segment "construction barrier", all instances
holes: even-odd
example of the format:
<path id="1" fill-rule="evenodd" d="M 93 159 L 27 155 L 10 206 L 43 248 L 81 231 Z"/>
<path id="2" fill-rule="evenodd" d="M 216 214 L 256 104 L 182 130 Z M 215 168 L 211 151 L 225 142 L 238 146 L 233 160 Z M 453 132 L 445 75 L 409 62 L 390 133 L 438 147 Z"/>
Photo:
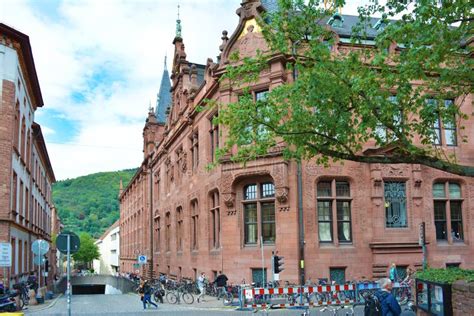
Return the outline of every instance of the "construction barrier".
<path id="1" fill-rule="evenodd" d="M 313 307 L 333 305 L 343 305 L 347 304 L 364 303 L 364 298 L 362 293 L 370 292 L 372 293 L 378 291 L 380 287 L 379 283 L 371 282 L 361 282 L 356 284 L 330 285 L 295 287 L 263 288 L 242 288 L 240 294 L 240 308 L 266 308 L 272 307 L 276 308 L 299 307 Z M 393 289 L 397 289 L 410 287 L 407 283 L 394 282 Z"/>
<path id="2" fill-rule="evenodd" d="M 271 288 L 256 288 L 242 289 L 242 293 L 241 308 L 256 308 L 277 307 L 281 308 L 292 307 L 312 307 L 333 305 L 350 304 L 355 303 L 356 296 L 355 291 L 356 288 L 354 284 L 346 284 L 344 285 L 329 285 L 317 286 L 295 287 Z M 285 300 L 285 303 L 273 303 L 272 300 L 279 300 Z M 344 299 L 340 299 L 341 296 L 350 298 Z"/>

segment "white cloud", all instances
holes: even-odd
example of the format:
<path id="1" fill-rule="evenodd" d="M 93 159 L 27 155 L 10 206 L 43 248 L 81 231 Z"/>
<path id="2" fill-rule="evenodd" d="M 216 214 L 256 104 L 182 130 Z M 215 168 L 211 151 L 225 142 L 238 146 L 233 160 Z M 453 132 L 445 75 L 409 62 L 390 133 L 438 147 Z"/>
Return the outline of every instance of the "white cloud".
<path id="1" fill-rule="evenodd" d="M 137 167 L 142 161 L 142 131 L 150 100 L 153 105 L 159 88 L 163 67 L 163 58 L 166 53 L 172 60 L 177 4 L 176 0 L 141 0 L 137 1 L 101 0 L 62 1 L 55 7 L 56 1 L 32 2 L 24 0 L 0 0 L 0 20 L 28 35 L 30 39 L 45 104 L 44 109 L 37 110 L 46 113 L 48 108 L 59 112 L 58 116 L 74 122 L 77 133 L 73 139 L 64 140 L 65 144 L 49 143 L 47 147 L 57 179 L 64 179 L 101 171 Z M 235 11 L 240 5 L 241 0 L 181 0 L 182 33 L 189 61 L 205 64 L 207 57 L 215 58 L 219 51 L 221 33 L 225 28 L 231 35 L 239 21 Z M 56 132 L 49 126 L 42 126 L 46 140 Z M 107 74 L 106 81 L 95 81 L 97 74 Z M 71 98 L 73 92 L 80 92 L 85 100 Z M 355 14 L 353 2 L 343 12 Z M 37 117 L 40 121 L 43 116 L 39 112 Z M 365 0 L 353 0 L 358 4 Z"/>
<path id="2" fill-rule="evenodd" d="M 56 132 L 49 126 L 43 126 L 49 154 L 57 179 L 64 179 L 101 171 L 137 167 L 142 161 L 142 131 L 150 100 L 154 104 L 160 83 L 165 55 L 172 56 L 177 7 L 175 0 L 145 1 L 63 1 L 56 7 L 50 7 L 54 2 L 45 2 L 45 9 L 24 0 L 1 0 L 0 5 L 0 20 L 29 36 L 45 104 L 39 112 L 47 113 L 48 108 L 59 112 L 58 116 L 75 122 L 76 136 L 61 143 L 48 143 L 48 137 Z M 226 29 L 232 31 L 238 21 L 235 11 L 241 1 L 196 1 L 180 1 L 183 35 L 189 61 L 205 64 L 207 57 L 217 56 L 221 30 Z M 80 92 L 84 100 L 71 98 L 73 92 Z M 107 74 L 106 81 L 96 81 L 96 75 Z M 37 119 L 45 117 L 38 112 Z M 46 8 L 53 11 L 45 13 Z"/>

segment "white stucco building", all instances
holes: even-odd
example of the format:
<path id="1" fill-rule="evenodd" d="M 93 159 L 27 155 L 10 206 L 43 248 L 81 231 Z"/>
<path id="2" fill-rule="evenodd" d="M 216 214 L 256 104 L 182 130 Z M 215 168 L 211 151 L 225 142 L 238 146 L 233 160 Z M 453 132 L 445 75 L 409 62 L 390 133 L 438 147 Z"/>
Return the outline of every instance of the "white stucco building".
<path id="1" fill-rule="evenodd" d="M 119 220 L 117 220 L 95 243 L 98 247 L 101 256 L 99 260 L 94 260 L 93 265 L 94 271 L 99 274 L 114 274 L 118 271 L 119 265 L 120 245 Z"/>

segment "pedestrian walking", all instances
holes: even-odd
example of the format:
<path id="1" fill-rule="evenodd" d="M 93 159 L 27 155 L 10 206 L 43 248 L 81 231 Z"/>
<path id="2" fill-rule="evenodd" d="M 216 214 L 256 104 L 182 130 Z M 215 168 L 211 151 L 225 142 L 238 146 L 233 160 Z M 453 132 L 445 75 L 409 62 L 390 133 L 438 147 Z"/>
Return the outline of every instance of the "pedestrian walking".
<path id="1" fill-rule="evenodd" d="M 215 282 L 217 290 L 217 299 L 219 300 L 221 296 L 224 296 L 226 292 L 227 283 L 228 279 L 226 275 L 219 272 L 219 274 L 215 280 Z"/>
<path id="2" fill-rule="evenodd" d="M 148 303 L 154 306 L 156 307 L 154 308 L 158 308 L 158 305 L 152 302 L 151 299 L 151 287 L 149 284 L 148 280 L 145 280 L 140 283 L 139 291 L 143 305 L 143 309 L 146 309 Z"/>
<path id="3" fill-rule="evenodd" d="M 205 289 L 205 285 L 207 280 L 204 272 L 201 272 L 201 274 L 198 278 L 197 282 L 200 293 L 198 297 L 197 296 L 197 301 L 198 303 L 202 301 L 204 301 Z"/>
<path id="4" fill-rule="evenodd" d="M 398 282 L 399 279 L 397 270 L 395 262 L 394 264 L 393 262 L 389 271 L 389 279 L 393 282 Z"/>
<path id="5" fill-rule="evenodd" d="M 392 280 L 385 278 L 379 281 L 382 289 L 375 294 L 380 303 L 382 312 L 382 316 L 400 316 L 401 312 L 401 308 L 395 297 L 391 294 L 392 286 Z"/>

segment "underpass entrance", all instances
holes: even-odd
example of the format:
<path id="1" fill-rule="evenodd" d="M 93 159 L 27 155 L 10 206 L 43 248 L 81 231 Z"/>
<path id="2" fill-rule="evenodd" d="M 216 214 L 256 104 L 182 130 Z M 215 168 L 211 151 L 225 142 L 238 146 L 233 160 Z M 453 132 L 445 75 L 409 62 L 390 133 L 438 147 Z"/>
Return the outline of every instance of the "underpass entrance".
<path id="1" fill-rule="evenodd" d="M 98 284 L 88 284 L 86 285 L 73 285 L 72 288 L 72 294 L 75 295 L 83 295 L 88 294 L 86 295 L 95 294 L 105 294 L 105 291 L 106 285 Z"/>

